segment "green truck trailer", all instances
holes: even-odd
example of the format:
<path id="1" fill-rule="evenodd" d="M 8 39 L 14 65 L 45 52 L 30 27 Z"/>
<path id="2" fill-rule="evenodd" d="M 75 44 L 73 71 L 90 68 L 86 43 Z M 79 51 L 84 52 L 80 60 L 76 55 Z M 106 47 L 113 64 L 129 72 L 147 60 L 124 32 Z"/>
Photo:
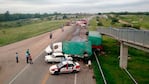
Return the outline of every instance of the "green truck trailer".
<path id="1" fill-rule="evenodd" d="M 91 42 L 90 41 L 86 42 L 74 42 L 70 41 L 66 41 L 62 43 L 62 51 L 66 54 L 78 55 L 79 57 L 83 58 L 85 52 L 86 54 L 87 52 L 88 56 L 91 56 L 92 55 L 92 51 Z"/>
<path id="2" fill-rule="evenodd" d="M 92 43 L 92 48 L 94 49 L 98 49 L 102 50 L 103 49 L 102 44 L 102 37 L 100 33 L 96 31 L 89 31 L 88 40 L 89 41 Z"/>

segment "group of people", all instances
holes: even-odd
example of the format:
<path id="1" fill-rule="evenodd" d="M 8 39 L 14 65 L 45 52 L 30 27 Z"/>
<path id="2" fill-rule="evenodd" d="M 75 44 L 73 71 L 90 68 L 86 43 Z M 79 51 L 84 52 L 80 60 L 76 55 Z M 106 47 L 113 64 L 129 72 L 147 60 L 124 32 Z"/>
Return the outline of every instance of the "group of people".
<path id="1" fill-rule="evenodd" d="M 29 64 L 27 63 L 33 64 L 31 55 L 29 49 L 27 49 L 25 53 L 26 59 L 26 63 Z M 19 63 L 19 56 L 17 51 L 16 54 L 16 63 Z"/>

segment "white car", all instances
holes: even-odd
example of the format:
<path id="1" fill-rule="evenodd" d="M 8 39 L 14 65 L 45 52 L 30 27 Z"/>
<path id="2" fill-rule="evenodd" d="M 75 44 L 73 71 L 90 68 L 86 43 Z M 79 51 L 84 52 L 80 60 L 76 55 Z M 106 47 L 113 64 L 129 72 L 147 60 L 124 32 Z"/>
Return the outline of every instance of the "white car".
<path id="1" fill-rule="evenodd" d="M 53 65 L 49 68 L 49 72 L 52 74 L 58 75 L 60 73 L 66 73 L 79 72 L 80 70 L 80 64 L 78 62 L 68 61 L 62 61 L 61 63 L 54 65 Z"/>
<path id="2" fill-rule="evenodd" d="M 46 55 L 45 58 L 45 62 L 49 63 L 50 62 L 60 62 L 66 60 L 73 60 L 73 58 L 66 54 L 60 53 L 52 53 L 52 55 Z"/>

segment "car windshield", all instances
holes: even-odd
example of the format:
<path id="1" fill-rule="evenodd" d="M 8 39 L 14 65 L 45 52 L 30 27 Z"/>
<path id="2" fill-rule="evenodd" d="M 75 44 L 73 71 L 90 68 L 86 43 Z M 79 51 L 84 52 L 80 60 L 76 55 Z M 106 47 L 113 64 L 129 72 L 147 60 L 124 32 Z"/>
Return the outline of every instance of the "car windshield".
<path id="1" fill-rule="evenodd" d="M 63 63 L 58 63 L 60 64 L 57 64 L 58 69 L 59 68 L 63 66 Z"/>

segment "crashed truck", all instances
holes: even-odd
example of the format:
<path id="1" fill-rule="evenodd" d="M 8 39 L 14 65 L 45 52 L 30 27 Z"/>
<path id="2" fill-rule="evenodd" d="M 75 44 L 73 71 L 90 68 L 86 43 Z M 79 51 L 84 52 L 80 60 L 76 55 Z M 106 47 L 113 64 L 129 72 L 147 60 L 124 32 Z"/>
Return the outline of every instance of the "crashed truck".
<path id="1" fill-rule="evenodd" d="M 71 55 L 74 59 L 75 57 L 78 58 L 84 58 L 84 54 L 87 54 L 89 58 L 92 54 L 92 49 L 91 42 L 90 41 L 86 42 L 79 42 L 67 41 L 63 41 L 65 42 L 61 42 L 53 43 L 53 44 L 48 46 L 45 50 L 46 53 L 48 54 L 57 53 L 61 53 Z"/>
<path id="2" fill-rule="evenodd" d="M 87 41 L 78 41 L 80 42 L 74 41 L 66 41 L 54 43 L 48 46 L 45 50 L 46 53 L 48 54 L 57 53 L 61 53 L 69 55 L 73 57 L 74 58 L 84 58 L 86 54 L 88 57 L 89 58 L 91 58 L 92 52 L 92 50 L 96 50 L 100 51 L 103 50 L 102 43 L 102 38 L 100 33 L 96 31 L 89 31 L 89 32 L 88 36 Z"/>

